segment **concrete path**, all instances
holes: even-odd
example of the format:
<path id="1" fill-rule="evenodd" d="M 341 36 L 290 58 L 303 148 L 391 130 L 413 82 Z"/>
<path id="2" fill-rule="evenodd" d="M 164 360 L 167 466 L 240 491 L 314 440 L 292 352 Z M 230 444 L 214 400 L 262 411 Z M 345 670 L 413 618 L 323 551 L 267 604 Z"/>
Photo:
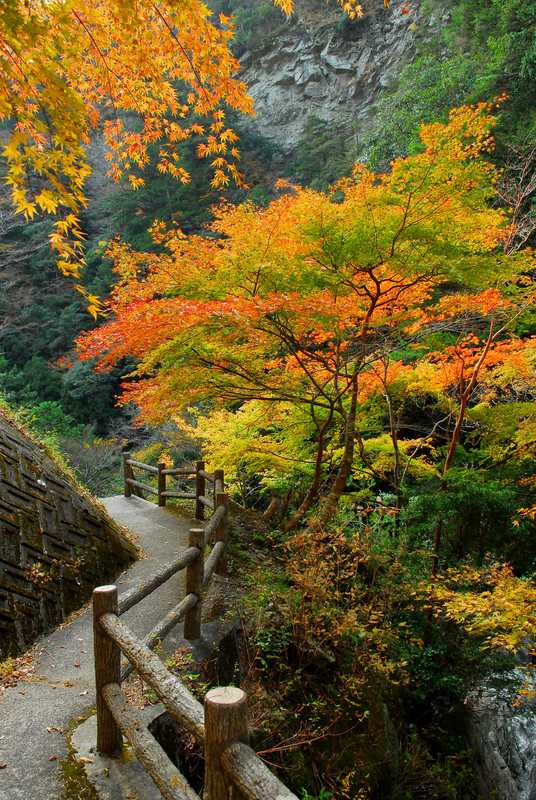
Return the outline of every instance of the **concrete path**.
<path id="1" fill-rule="evenodd" d="M 35 660 L 35 672 L 29 680 L 7 690 L 0 702 L 0 765 L 7 764 L 0 771 L 0 800 L 60 800 L 64 791 L 58 763 L 67 753 L 66 739 L 62 732 L 75 717 L 82 715 L 95 703 L 93 668 L 92 622 L 90 609 L 76 619 L 38 642 L 39 655 Z M 103 501 L 110 515 L 131 530 L 148 557 L 133 564 L 117 581 L 120 593 L 143 580 L 172 559 L 186 546 L 188 530 L 192 523 L 192 519 L 178 516 L 139 498 L 110 497 Z M 144 636 L 184 595 L 184 572 L 178 574 L 123 616 L 125 621 L 137 635 Z"/>

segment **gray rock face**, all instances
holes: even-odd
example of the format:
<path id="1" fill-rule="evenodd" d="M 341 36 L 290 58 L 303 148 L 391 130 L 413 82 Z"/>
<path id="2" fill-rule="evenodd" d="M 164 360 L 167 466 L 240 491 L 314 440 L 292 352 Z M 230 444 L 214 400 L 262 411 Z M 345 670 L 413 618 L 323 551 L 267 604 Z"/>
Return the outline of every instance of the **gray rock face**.
<path id="1" fill-rule="evenodd" d="M 500 696 L 496 690 L 490 687 L 469 698 L 468 705 L 470 710 L 468 731 L 470 741 L 478 760 L 480 782 L 485 796 L 495 797 L 499 800 L 536 800 L 536 701 L 526 701 L 519 705 Z M 528 689 L 532 692 L 536 692 L 536 674 L 529 679 Z M 518 670 L 512 677 L 523 680 L 524 674 Z"/>
<path id="2" fill-rule="evenodd" d="M 369 127 L 373 113 L 372 107 L 380 92 L 390 88 L 396 83 L 400 70 L 413 56 L 417 39 L 430 33 L 430 29 L 442 24 L 439 19 L 421 16 L 419 1 L 411 2 L 411 13 L 403 13 L 404 3 L 394 2 L 385 10 L 383 0 L 366 0 L 364 17 L 352 23 L 345 21 L 336 5 L 316 0 L 297 0 L 295 14 L 277 35 L 267 38 L 265 45 L 254 52 L 248 51 L 242 55 L 242 75 L 255 102 L 257 116 L 253 124 L 261 134 L 289 150 L 300 140 L 308 117 L 315 116 L 342 128 L 353 127 L 359 135 Z"/>

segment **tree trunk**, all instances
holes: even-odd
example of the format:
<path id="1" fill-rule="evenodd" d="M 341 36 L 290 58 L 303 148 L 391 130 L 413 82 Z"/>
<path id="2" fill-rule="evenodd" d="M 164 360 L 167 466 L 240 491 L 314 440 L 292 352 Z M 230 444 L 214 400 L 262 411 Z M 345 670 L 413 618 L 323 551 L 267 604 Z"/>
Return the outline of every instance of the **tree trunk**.
<path id="1" fill-rule="evenodd" d="M 468 405 L 478 380 L 480 370 L 490 350 L 493 340 L 497 334 L 494 334 L 494 326 L 492 321 L 489 334 L 482 352 L 473 369 L 471 377 L 460 398 L 460 407 L 453 431 L 451 437 L 442 473 L 442 480 L 440 490 L 445 492 L 447 485 L 447 475 L 453 461 L 455 453 L 460 437 Z M 442 540 L 442 531 L 443 525 L 442 520 L 439 520 L 436 526 L 434 537 L 434 546 L 432 560 L 432 577 L 436 578 L 439 568 L 439 557 Z"/>
<path id="2" fill-rule="evenodd" d="M 273 518 L 279 510 L 281 506 L 281 499 L 278 495 L 273 495 L 268 506 L 262 515 L 264 519 L 269 520 Z"/>
<path id="3" fill-rule="evenodd" d="M 351 388 L 351 393 L 350 408 L 346 419 L 343 457 L 336 476 L 331 487 L 329 494 L 323 500 L 320 507 L 318 516 L 315 523 L 320 526 L 325 525 L 335 512 L 341 495 L 345 489 L 353 466 L 358 388 L 358 375 L 356 374 L 352 377 Z"/>
<path id="4" fill-rule="evenodd" d="M 331 423 L 333 411 L 319 428 L 319 436 L 315 464 L 314 474 L 312 483 L 308 491 L 299 507 L 292 517 L 283 524 L 282 529 L 285 532 L 292 530 L 302 519 L 305 514 L 310 508 L 317 496 L 320 488 L 323 460 L 325 449 L 325 436 L 328 428 Z"/>
<path id="5" fill-rule="evenodd" d="M 282 524 L 282 529 L 285 533 L 295 528 L 302 519 L 305 514 L 310 508 L 318 493 L 320 485 L 320 477 L 317 481 L 316 474 L 313 482 L 299 507 L 289 519 Z"/>
<path id="6" fill-rule="evenodd" d="M 280 511 L 282 517 L 287 513 L 292 497 L 294 489 L 290 488 L 284 497 Z"/>

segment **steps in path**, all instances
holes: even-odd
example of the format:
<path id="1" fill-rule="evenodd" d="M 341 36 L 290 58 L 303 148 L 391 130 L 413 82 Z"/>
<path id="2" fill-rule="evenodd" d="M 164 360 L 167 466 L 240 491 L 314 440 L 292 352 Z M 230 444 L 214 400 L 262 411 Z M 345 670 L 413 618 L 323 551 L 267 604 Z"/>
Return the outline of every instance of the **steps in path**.
<path id="1" fill-rule="evenodd" d="M 30 678 L 7 690 L 0 700 L 0 765 L 7 765 L 0 770 L 0 800 L 26 800 L 30 797 L 42 800 L 62 800 L 63 788 L 59 766 L 67 751 L 66 737 L 61 733 L 75 717 L 83 715 L 95 704 L 94 687 L 91 610 L 87 608 L 79 617 L 41 640 L 36 644 L 35 670 Z M 194 520 L 188 517 L 182 517 L 139 498 L 116 496 L 102 500 L 112 518 L 130 529 L 147 557 L 139 560 L 117 579 L 120 593 L 143 580 L 172 559 L 187 545 L 188 530 Z M 184 572 L 180 572 L 124 615 L 125 621 L 137 636 L 143 637 L 184 595 Z"/>

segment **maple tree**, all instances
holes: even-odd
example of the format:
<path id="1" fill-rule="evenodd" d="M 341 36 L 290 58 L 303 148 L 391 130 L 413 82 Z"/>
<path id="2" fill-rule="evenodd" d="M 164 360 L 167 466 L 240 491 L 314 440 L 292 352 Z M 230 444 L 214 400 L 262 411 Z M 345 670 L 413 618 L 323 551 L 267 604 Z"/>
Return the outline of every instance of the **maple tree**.
<path id="1" fill-rule="evenodd" d="M 444 614 L 447 618 L 462 623 L 469 633 L 483 638 L 483 646 L 487 648 L 500 647 L 515 653 L 528 640 L 534 629 L 533 609 L 536 598 L 534 583 L 518 579 L 508 565 L 494 565 L 484 570 L 479 570 L 466 566 L 458 569 L 450 568 L 441 579 L 429 585 L 424 584 L 417 589 L 416 595 L 433 604 L 434 613 Z"/>
<path id="2" fill-rule="evenodd" d="M 7 1 L 0 11 L 0 119 L 11 122 L 11 135 L 3 150 L 15 208 L 29 218 L 40 212 L 57 215 L 50 241 L 58 256 L 58 267 L 67 275 L 77 276 L 83 260 L 83 236 L 78 215 L 86 200 L 84 186 L 90 171 L 86 150 L 91 131 L 101 128 L 108 148 L 109 173 L 116 181 L 125 174 L 133 188 L 141 186 L 150 145 L 159 144 L 158 169 L 186 183 L 190 177 L 181 162 L 180 144 L 193 135 L 203 136 L 198 153 L 212 161 L 214 186 L 222 186 L 239 179 L 235 133 L 225 124 L 225 107 L 249 114 L 253 108 L 243 83 L 236 78 L 238 63 L 229 50 L 233 23 L 223 15 L 213 20 L 209 8 L 199 0 L 170 0 L 158 3 L 124 0 L 33 2 Z M 96 307 L 96 298 L 90 298 L 90 307 Z"/>
<path id="3" fill-rule="evenodd" d="M 453 399 L 447 411 L 450 446 L 442 471 L 446 474 L 454 456 L 468 408 L 479 386 L 507 384 L 507 375 L 532 382 L 535 344 L 516 335 L 514 322 L 531 305 L 533 256 L 529 251 L 504 253 L 500 246 L 510 233 L 505 213 L 490 205 L 498 172 L 484 157 L 493 148 L 491 106 L 482 104 L 453 111 L 447 124 L 423 125 L 421 153 L 395 161 L 389 173 L 377 176 L 358 164 L 351 177 L 338 183 L 331 194 L 282 185 L 282 195 L 263 210 L 250 204 L 217 207 L 209 235 L 184 236 L 179 230 L 156 225 L 152 234 L 164 250 L 159 254 L 137 253 L 118 240 L 109 247 L 119 280 L 108 303 L 111 320 L 79 339 L 84 357 L 98 358 L 102 369 L 132 355 L 139 363 L 125 385 L 122 402 L 136 402 L 143 420 L 157 422 L 176 417 L 195 404 L 251 408 L 251 414 L 279 421 L 279 429 L 294 428 L 315 444 L 308 451 L 310 485 L 289 525 L 293 527 L 321 494 L 318 525 L 331 516 L 355 469 L 380 475 L 361 423 L 363 404 L 376 395 L 389 406 L 391 384 L 404 382 L 404 392 L 411 393 L 411 383 Z M 401 444 L 391 405 L 389 469 L 394 487 L 399 490 L 408 459 L 415 466 L 426 437 Z M 296 438 L 278 434 L 279 459 L 296 459 Z M 457 340 L 450 345 L 446 333 Z"/>
<path id="4" fill-rule="evenodd" d="M 372 372 L 387 407 L 389 436 L 392 444 L 393 462 L 387 461 L 391 484 L 399 499 L 404 480 L 418 467 L 430 466 L 430 452 L 437 438 L 437 428 L 441 425 L 444 444 L 444 455 L 434 454 L 435 470 L 440 478 L 442 491 L 448 488 L 448 473 L 454 463 L 457 450 L 472 404 L 478 403 L 479 414 L 498 403 L 511 402 L 521 392 L 532 393 L 535 383 L 536 343 L 533 338 L 519 338 L 510 331 L 518 317 L 533 303 L 533 293 L 530 288 L 513 302 L 496 290 L 483 291 L 480 295 L 458 296 L 457 301 L 448 295 L 438 304 L 430 321 L 442 326 L 450 319 L 450 332 L 459 331 L 456 341 L 439 351 L 433 349 L 409 365 L 384 359 Z M 417 394 L 423 397 L 436 395 L 441 401 L 441 414 L 420 437 L 399 440 L 404 404 L 408 397 Z M 536 431 L 533 424 L 536 408 L 529 403 L 523 410 L 531 422 L 525 429 L 525 445 L 533 445 Z M 437 575 L 443 523 L 439 518 L 435 530 L 433 573 Z M 522 421 L 518 420 L 519 431 L 523 429 Z M 422 453 L 424 462 L 418 463 Z M 466 333 L 472 327 L 476 332 Z"/>
<path id="5" fill-rule="evenodd" d="M 77 277 L 84 259 L 79 213 L 86 203 L 85 184 L 91 171 L 86 150 L 92 130 L 102 129 L 108 150 L 109 174 L 116 181 L 125 175 L 134 190 L 144 183 L 143 170 L 149 160 L 149 146 L 159 144 L 157 168 L 185 183 L 191 179 L 181 159 L 180 144 L 194 135 L 203 137 L 197 153 L 211 160 L 215 188 L 241 181 L 238 165 L 237 134 L 225 124 L 225 108 L 251 114 L 254 108 L 243 83 L 236 76 L 239 64 L 230 51 L 233 21 L 221 13 L 216 20 L 203 0 L 165 0 L 159 3 L 135 0 L 63 0 L 27 2 L 20 0 L 7 0 L 0 9 L 0 119 L 9 123 L 12 131 L 3 150 L 14 207 L 29 220 L 39 212 L 56 216 L 50 242 L 58 254 L 58 267 L 64 274 Z M 362 14 L 362 7 L 354 0 L 339 0 L 351 19 Z M 293 0 L 273 0 L 286 15 L 292 14 Z M 88 297 L 91 312 L 98 310 L 97 297 Z"/>

